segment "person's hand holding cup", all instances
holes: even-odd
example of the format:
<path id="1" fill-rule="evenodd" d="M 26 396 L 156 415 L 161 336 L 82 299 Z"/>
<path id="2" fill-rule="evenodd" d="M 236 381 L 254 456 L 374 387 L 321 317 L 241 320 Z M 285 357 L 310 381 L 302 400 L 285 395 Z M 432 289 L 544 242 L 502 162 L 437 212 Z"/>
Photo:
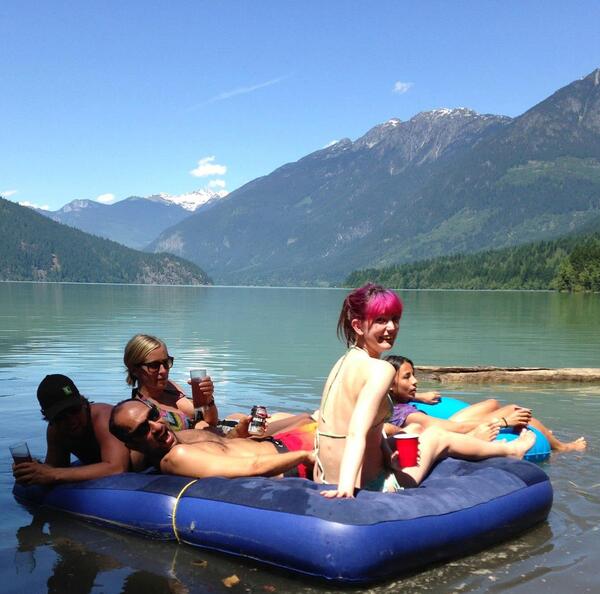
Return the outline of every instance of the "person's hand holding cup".
<path id="1" fill-rule="evenodd" d="M 403 468 L 418 466 L 419 437 L 417 434 L 399 433 L 393 436 L 396 446 L 398 465 Z"/>
<path id="2" fill-rule="evenodd" d="M 208 376 L 206 368 L 195 368 L 190 370 L 190 381 L 192 389 L 192 396 L 194 408 L 198 409 L 206 405 L 212 396 L 212 382 Z"/>
<path id="3" fill-rule="evenodd" d="M 27 442 L 23 441 L 9 446 L 10 451 L 14 462 L 14 464 L 19 464 L 33 461 L 30 452 Z"/>

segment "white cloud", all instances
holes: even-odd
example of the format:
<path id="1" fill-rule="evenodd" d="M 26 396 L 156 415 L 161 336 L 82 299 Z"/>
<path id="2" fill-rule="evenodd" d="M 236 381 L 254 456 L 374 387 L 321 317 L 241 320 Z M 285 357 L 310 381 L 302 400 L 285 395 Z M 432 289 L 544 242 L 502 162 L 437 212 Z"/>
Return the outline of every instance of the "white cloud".
<path id="1" fill-rule="evenodd" d="M 11 196 L 17 194 L 17 190 L 6 190 L 4 191 L 0 191 L 0 196 L 7 199 Z"/>
<path id="2" fill-rule="evenodd" d="M 224 165 L 213 163 L 215 160 L 215 156 L 208 156 L 203 158 L 198 161 L 198 166 L 194 169 L 190 171 L 190 174 L 196 177 L 204 177 L 216 175 L 224 175 L 228 168 Z"/>
<path id="3" fill-rule="evenodd" d="M 339 140 L 332 140 L 323 147 L 325 149 L 330 147 L 333 146 L 339 142 Z"/>
<path id="4" fill-rule="evenodd" d="M 27 201 L 17 202 L 21 206 L 49 211 L 49 205 L 38 205 Z"/>
<path id="5" fill-rule="evenodd" d="M 393 92 L 399 94 L 403 94 L 407 92 L 412 86 L 413 88 L 414 83 L 410 82 L 406 82 L 398 81 L 394 83 Z"/>
<path id="6" fill-rule="evenodd" d="M 112 204 L 116 199 L 115 195 L 111 193 L 106 193 L 96 197 L 96 201 L 103 204 Z"/>
<path id="7" fill-rule="evenodd" d="M 225 188 L 226 184 L 225 180 L 219 179 L 216 179 L 209 181 L 208 185 L 211 189 L 216 187 L 221 188 Z"/>

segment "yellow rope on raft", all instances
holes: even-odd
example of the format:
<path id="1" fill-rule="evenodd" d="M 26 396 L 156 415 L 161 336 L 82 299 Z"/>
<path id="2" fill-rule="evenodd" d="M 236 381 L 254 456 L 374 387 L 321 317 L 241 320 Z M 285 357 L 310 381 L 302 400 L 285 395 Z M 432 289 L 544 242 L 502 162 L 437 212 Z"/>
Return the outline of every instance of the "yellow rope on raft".
<path id="1" fill-rule="evenodd" d="M 172 527 L 173 531 L 178 543 L 181 543 L 177 530 L 176 523 L 176 517 L 177 507 L 181 497 L 188 488 L 199 479 L 193 479 L 183 487 L 177 496 L 176 499 L 173 510 L 172 519 Z"/>

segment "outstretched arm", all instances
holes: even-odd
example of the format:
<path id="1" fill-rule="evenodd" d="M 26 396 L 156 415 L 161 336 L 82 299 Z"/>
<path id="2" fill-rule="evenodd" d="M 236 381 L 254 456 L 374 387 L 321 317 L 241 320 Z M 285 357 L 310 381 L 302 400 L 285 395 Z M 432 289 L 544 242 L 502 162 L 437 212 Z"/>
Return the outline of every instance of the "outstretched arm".
<path id="1" fill-rule="evenodd" d="M 423 393 L 417 391 L 413 397 L 407 396 L 402 396 L 395 394 L 393 398 L 399 402 L 405 403 L 409 403 L 416 402 L 426 404 L 438 404 L 441 400 L 441 395 L 438 391 L 421 392 Z"/>
<path id="2" fill-rule="evenodd" d="M 194 446 L 181 444 L 174 447 L 161 461 L 160 468 L 164 473 L 201 478 L 217 476 L 227 478 L 258 476 L 276 476 L 302 463 L 312 463 L 314 460 L 312 452 L 303 450 L 280 454 L 276 453 L 243 457 L 236 457 L 228 455 L 216 455 Z"/>
<path id="3" fill-rule="evenodd" d="M 441 394 L 436 391 L 423 392 L 421 393 L 417 391 L 414 398 L 414 401 L 426 404 L 438 404 L 441 400 Z"/>
<path id="4" fill-rule="evenodd" d="M 70 454 L 54 427 L 49 425 L 47 433 L 48 450 L 45 463 L 33 462 L 14 465 L 13 473 L 17 482 L 25 484 L 50 484 L 66 482 L 74 482 L 99 478 L 127 471 L 130 463 L 129 450 L 108 431 L 108 420 L 111 406 L 106 405 L 96 405 L 97 409 L 92 413 L 92 421 L 96 438 L 100 447 L 100 462 L 70 467 Z"/>

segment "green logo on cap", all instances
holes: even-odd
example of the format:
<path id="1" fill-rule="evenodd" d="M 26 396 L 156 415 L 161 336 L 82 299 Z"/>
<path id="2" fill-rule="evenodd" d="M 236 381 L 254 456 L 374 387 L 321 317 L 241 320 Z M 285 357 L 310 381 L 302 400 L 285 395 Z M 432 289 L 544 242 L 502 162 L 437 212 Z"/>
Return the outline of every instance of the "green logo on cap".
<path id="1" fill-rule="evenodd" d="M 73 393 L 70 387 L 70 386 L 67 385 L 62 388 L 63 393 L 67 396 L 71 396 Z"/>

